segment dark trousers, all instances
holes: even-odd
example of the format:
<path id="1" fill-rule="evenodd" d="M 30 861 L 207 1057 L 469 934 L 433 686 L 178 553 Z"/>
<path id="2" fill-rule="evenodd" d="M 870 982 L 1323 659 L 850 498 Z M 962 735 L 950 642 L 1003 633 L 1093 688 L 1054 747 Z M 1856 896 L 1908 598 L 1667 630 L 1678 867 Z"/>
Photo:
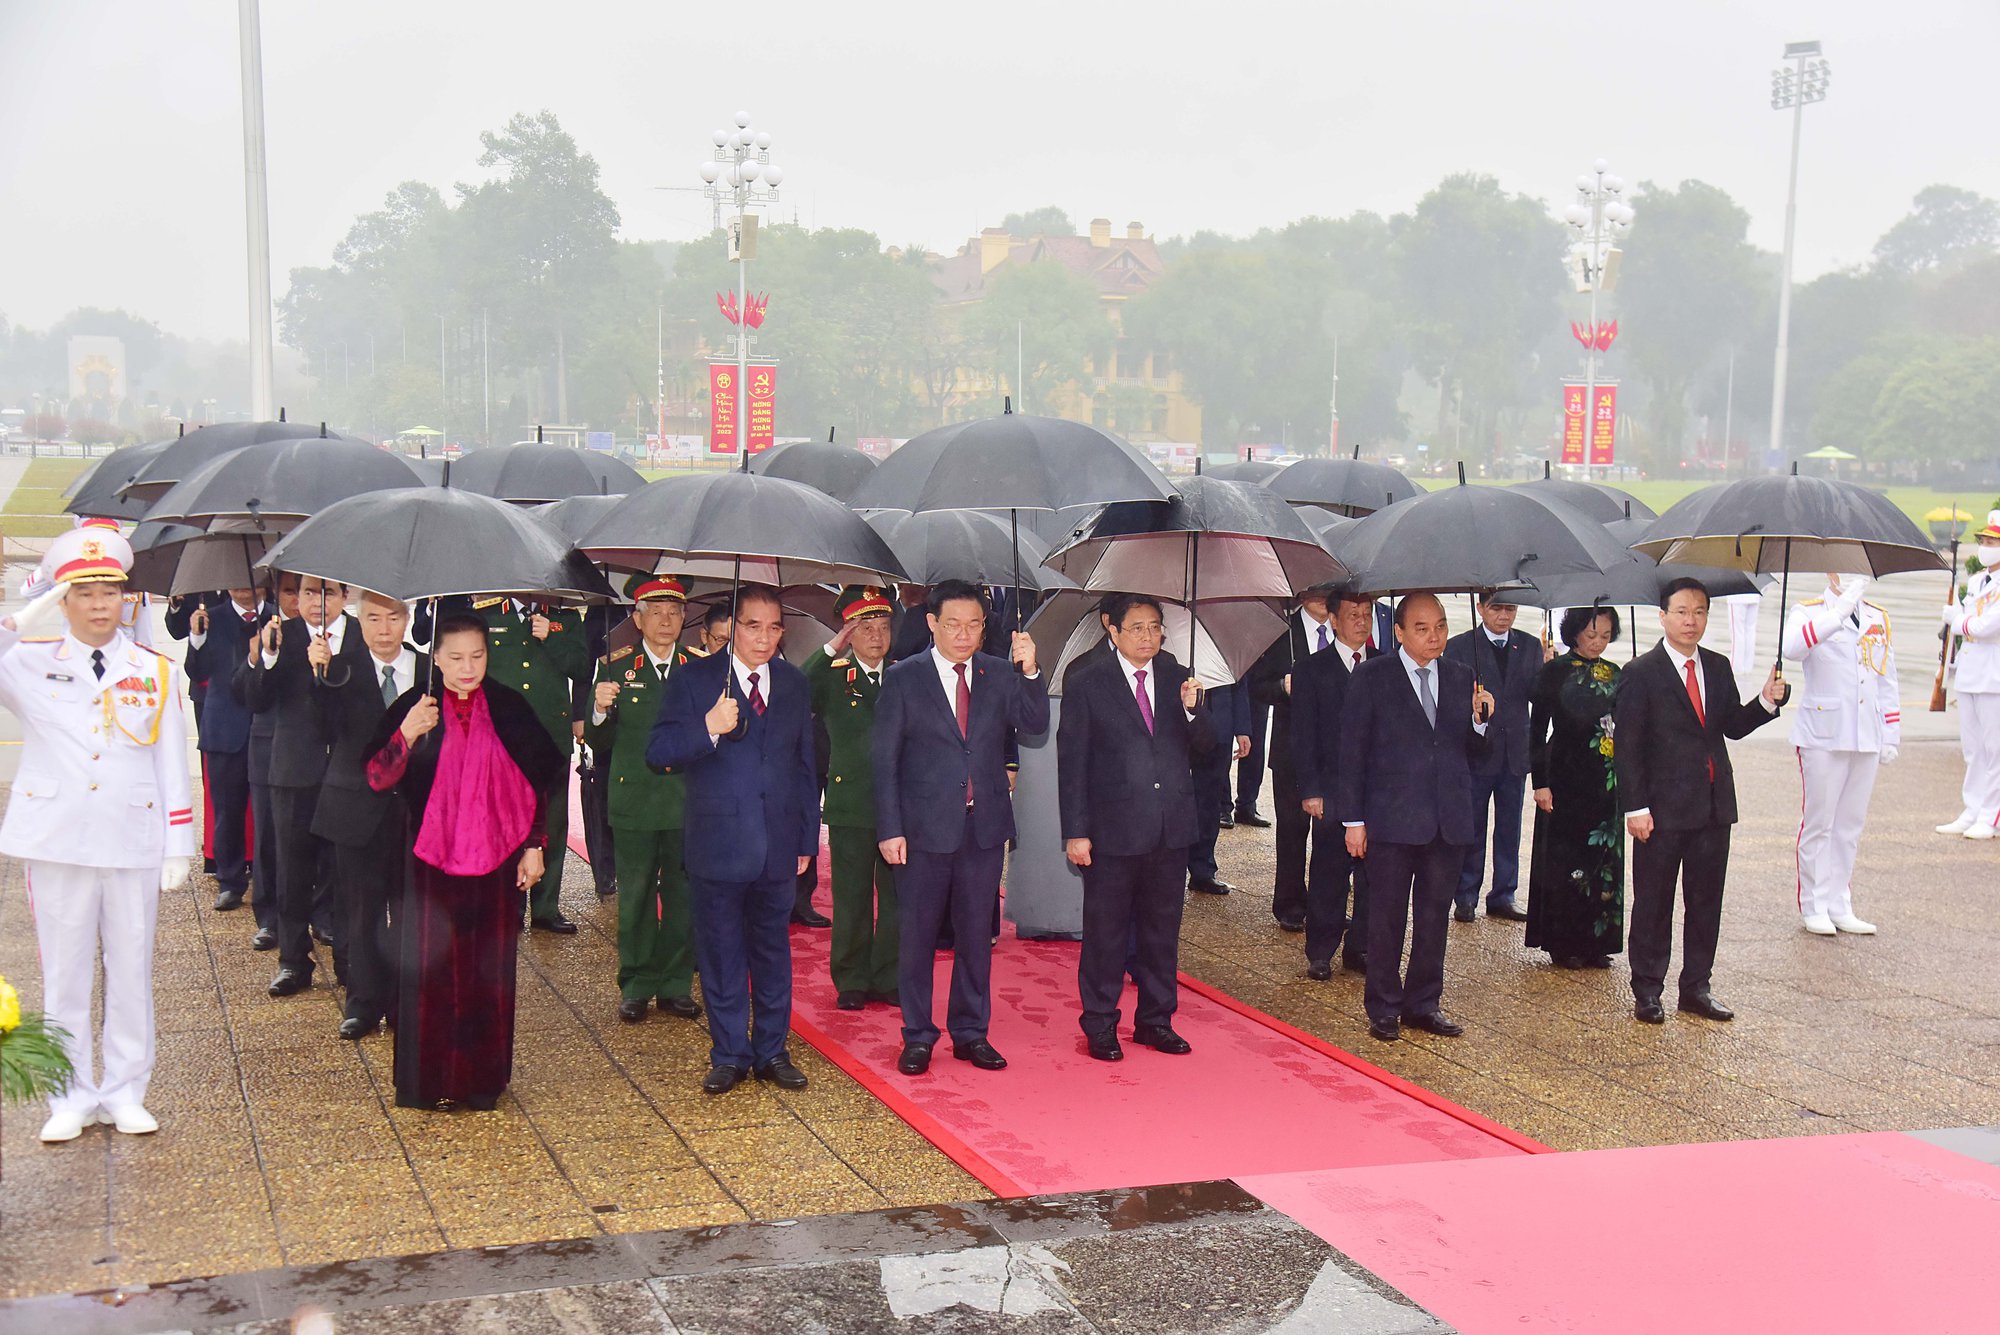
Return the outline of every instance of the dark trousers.
<path id="1" fill-rule="evenodd" d="M 1307 912 L 1307 876 L 1309 840 L 1314 837 L 1313 822 L 1304 812 L 1294 786 L 1288 775 L 1274 774 L 1273 784 L 1275 809 L 1276 867 L 1273 894 L 1273 915 L 1280 920 L 1302 918 Z"/>
<path id="2" fill-rule="evenodd" d="M 697 967 L 700 973 L 711 1041 L 710 1064 L 758 1069 L 784 1055 L 791 1016 L 792 968 L 788 921 L 793 899 L 793 875 L 746 883 L 712 881 L 692 874 L 688 877 Z"/>
<path id="3" fill-rule="evenodd" d="M 1345 958 L 1352 963 L 1365 959 L 1368 950 L 1367 861 L 1351 858 L 1345 847 L 1344 828 L 1337 822 L 1313 820 L 1311 863 L 1305 906 L 1305 951 L 1309 963 L 1330 963 L 1345 936 Z M 1352 906 L 1349 910 L 1350 880 L 1352 884 Z"/>
<path id="4" fill-rule="evenodd" d="M 1078 977 L 1082 1027 L 1087 1036 L 1113 1036 L 1120 1018 L 1119 1000 L 1128 968 L 1137 988 L 1136 1025 L 1169 1025 L 1177 1006 L 1177 948 L 1183 905 L 1183 873 L 1187 860 L 1186 849 L 1168 848 L 1127 856 L 1094 854 L 1090 865 L 1082 869 L 1084 891 Z"/>
<path id="5" fill-rule="evenodd" d="M 243 894 L 249 885 L 244 856 L 250 800 L 247 751 L 233 753 L 203 753 L 203 768 L 213 814 L 212 853 L 218 885 L 223 890 Z"/>
<path id="6" fill-rule="evenodd" d="M 816 849 L 803 872 L 799 873 L 794 882 L 794 901 L 793 912 L 800 915 L 812 910 L 819 878 L 819 864 Z"/>
<path id="7" fill-rule="evenodd" d="M 1367 850 L 1369 909 L 1367 935 L 1368 946 L 1364 1004 L 1371 1021 L 1433 1013 L 1440 1009 L 1446 939 L 1454 887 L 1465 849 L 1438 838 L 1424 845 L 1370 841 Z M 1402 967 L 1406 927 L 1409 937 L 1408 969 Z"/>
<path id="8" fill-rule="evenodd" d="M 400 814 L 385 818 L 380 837 L 358 846 L 334 845 L 336 896 L 342 910 L 339 953 L 347 984 L 344 1017 L 372 1023 L 395 1015 L 400 986 L 399 955 L 390 921 L 392 906 L 401 906 L 406 868 Z"/>
<path id="9" fill-rule="evenodd" d="M 1192 771 L 1197 812 L 1197 832 L 1195 841 L 1187 850 L 1187 876 L 1197 880 L 1214 880 L 1217 876 L 1216 848 L 1221 819 L 1229 812 L 1231 799 L 1230 791 L 1233 751 L 1218 745 L 1214 758 L 1197 760 Z"/>
<path id="10" fill-rule="evenodd" d="M 911 848 L 897 884 L 900 933 L 898 977 L 905 1043 L 934 1044 L 939 1036 L 933 1009 L 934 946 L 942 924 L 949 919 L 955 938 L 946 1027 L 956 1044 L 986 1039 L 990 1021 L 990 972 L 992 924 L 997 907 L 1004 846 L 982 849 L 975 846 L 970 807 L 961 846 L 955 853 L 931 853 Z"/>
<path id="11" fill-rule="evenodd" d="M 550 920 L 560 915 L 560 894 L 568 847 L 568 814 L 569 772 L 566 765 L 563 781 L 546 799 L 544 830 L 546 838 L 544 874 L 528 892 L 529 918 L 536 920 Z M 571 753 L 571 736 L 566 732 L 555 738 L 559 749 L 566 757 Z"/>
<path id="12" fill-rule="evenodd" d="M 314 967 L 310 929 L 317 922 L 324 929 L 332 915 L 319 905 L 322 860 L 325 854 L 324 841 L 309 832 L 318 789 L 274 785 L 270 790 L 274 826 L 261 832 L 276 845 L 277 921 L 274 930 L 277 936 L 280 967 L 310 973 Z"/>
<path id="13" fill-rule="evenodd" d="M 278 864 L 275 809 L 273 799 L 274 790 L 267 784 L 249 784 L 251 822 L 255 832 L 251 871 L 251 904 L 257 929 L 278 932 Z"/>
<path id="14" fill-rule="evenodd" d="M 1271 710 L 1268 704 L 1252 704 L 1250 730 L 1251 746 L 1249 754 L 1236 763 L 1234 808 L 1238 811 L 1253 811 L 1261 794 L 1266 766 L 1267 753 L 1266 749 Z"/>
<path id="15" fill-rule="evenodd" d="M 830 971 L 836 991 L 888 992 L 898 987 L 900 930 L 897 885 L 894 868 L 881 858 L 873 827 L 832 826 L 828 826 L 832 907 Z"/>
<path id="16" fill-rule="evenodd" d="M 1519 863 L 1526 776 L 1500 773 L 1489 775 L 1474 774 L 1472 780 L 1476 814 L 1475 842 L 1467 849 L 1458 878 L 1455 901 L 1459 908 L 1475 908 L 1484 878 L 1490 813 L 1493 883 L 1487 895 L 1488 908 L 1511 906 L 1519 887 Z"/>
<path id="17" fill-rule="evenodd" d="M 1679 981 L 1679 996 L 1689 997 L 1709 990 L 1717 941 L 1731 833 L 1730 826 L 1713 824 L 1686 830 L 1655 830 L 1648 840 L 1631 843 L 1633 893 L 1628 940 L 1634 997 L 1659 1001 L 1671 955 L 1673 913 L 1677 878 L 1684 898 L 1683 961 Z"/>
<path id="18" fill-rule="evenodd" d="M 691 996 L 695 962 L 692 935 L 689 885 L 683 865 L 684 834 L 682 829 L 643 829 L 618 826 L 615 831 L 618 938 L 618 982 L 622 1000 L 641 1001 Z"/>

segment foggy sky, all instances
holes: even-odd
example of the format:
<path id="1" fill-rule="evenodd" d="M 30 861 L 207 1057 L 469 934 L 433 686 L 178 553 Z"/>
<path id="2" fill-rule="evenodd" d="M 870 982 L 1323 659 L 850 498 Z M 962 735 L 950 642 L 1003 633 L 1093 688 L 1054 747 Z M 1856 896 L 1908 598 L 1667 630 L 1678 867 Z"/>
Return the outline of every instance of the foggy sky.
<path id="1" fill-rule="evenodd" d="M 549 108 L 598 163 L 628 239 L 683 238 L 706 230 L 710 206 L 691 187 L 711 130 L 748 109 L 787 173 L 779 219 L 874 230 L 884 241 L 949 251 L 1008 212 L 1054 202 L 1077 220 L 1140 221 L 1159 238 L 1207 228 L 1236 234 L 1309 214 L 1405 211 L 1446 173 L 1474 168 L 1561 208 L 1575 176 L 1600 155 L 1630 181 L 1699 178 L 1723 187 L 1752 213 L 1755 244 L 1780 247 L 1790 118 L 1768 109 L 1769 75 L 1787 40 L 1820 38 L 1834 69 L 1830 100 L 1807 109 L 1798 237 L 1799 277 L 1862 261 L 1920 187 L 1940 180 L 2000 197 L 2000 110 L 1986 91 L 2000 44 L 2000 3 L 1983 0 L 1655 0 L 1643 5 L 1407 0 L 1404 4 L 1027 1 L 980 6 L 883 0 L 688 4 L 683 0 L 264 0 L 263 42 L 275 294 L 293 266 L 324 264 L 344 230 L 400 180 L 477 181 L 478 134 L 519 111 Z M 237 7 L 228 0 L 0 0 L 0 313 L 39 328 L 79 305 L 123 306 L 181 335 L 240 338 L 246 319 Z"/>

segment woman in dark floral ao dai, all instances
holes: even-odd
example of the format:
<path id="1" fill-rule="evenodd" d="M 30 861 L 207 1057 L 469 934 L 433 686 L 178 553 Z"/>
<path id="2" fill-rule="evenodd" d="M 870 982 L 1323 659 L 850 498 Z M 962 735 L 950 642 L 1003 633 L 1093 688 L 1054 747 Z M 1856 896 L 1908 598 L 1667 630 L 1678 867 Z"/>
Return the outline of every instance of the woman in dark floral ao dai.
<path id="1" fill-rule="evenodd" d="M 1624 903 L 1624 833 L 1618 808 L 1613 761 L 1613 702 L 1619 685 L 1619 669 L 1602 656 L 1621 631 L 1617 612 L 1607 607 L 1568 608 L 1561 624 L 1562 639 L 1572 648 L 1543 666 L 1531 704 L 1530 753 L 1535 814 L 1526 945 L 1546 950 L 1557 965 L 1567 968 L 1606 968 L 1623 947 Z"/>

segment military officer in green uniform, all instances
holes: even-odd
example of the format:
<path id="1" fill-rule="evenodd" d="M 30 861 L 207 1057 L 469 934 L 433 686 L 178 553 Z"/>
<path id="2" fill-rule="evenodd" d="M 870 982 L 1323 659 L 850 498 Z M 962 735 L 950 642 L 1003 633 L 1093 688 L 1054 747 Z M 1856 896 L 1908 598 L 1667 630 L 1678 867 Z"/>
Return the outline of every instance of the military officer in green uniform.
<path id="1" fill-rule="evenodd" d="M 573 611 L 550 609 L 506 597 L 474 601 L 473 608 L 485 616 L 489 632 L 489 675 L 500 684 L 524 695 L 562 754 L 569 757 L 575 747 L 572 726 L 572 683 L 589 675 L 592 666 L 580 615 Z M 560 912 L 560 891 L 568 822 L 567 789 L 549 795 L 546 804 L 547 868 L 528 896 L 531 928 L 569 936 L 578 928 Z"/>
<path id="2" fill-rule="evenodd" d="M 649 1002 L 657 1001 L 660 1010 L 694 1020 L 703 1013 L 692 998 L 693 958 L 689 893 L 683 862 L 684 779 L 679 773 L 653 771 L 644 758 L 669 675 L 689 658 L 676 644 L 684 621 L 686 596 L 683 584 L 673 575 L 636 575 L 626 584 L 642 642 L 613 651 L 597 664 L 586 741 L 608 761 L 608 808 L 614 839 L 617 888 L 620 1018 L 633 1024 L 645 1018 Z"/>
<path id="3" fill-rule="evenodd" d="M 877 850 L 870 738 L 892 631 L 892 603 L 881 587 L 848 586 L 837 597 L 843 628 L 802 666 L 812 691 L 812 709 L 825 725 L 832 747 L 822 816 L 829 829 L 832 902 L 831 972 L 841 1010 L 860 1010 L 870 999 L 897 1008 L 898 914 L 893 872 Z"/>

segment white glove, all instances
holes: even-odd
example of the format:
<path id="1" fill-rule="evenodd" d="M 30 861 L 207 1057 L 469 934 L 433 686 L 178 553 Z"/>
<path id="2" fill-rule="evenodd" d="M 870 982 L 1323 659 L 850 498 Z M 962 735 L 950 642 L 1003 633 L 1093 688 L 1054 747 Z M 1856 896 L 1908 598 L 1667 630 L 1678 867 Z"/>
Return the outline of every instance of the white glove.
<path id="1" fill-rule="evenodd" d="M 179 890 L 187 883 L 191 872 L 192 858 L 170 856 L 163 859 L 160 877 L 160 889 L 163 894 Z"/>
<path id="2" fill-rule="evenodd" d="M 61 602 L 67 586 L 57 585 L 47 589 L 36 596 L 14 615 L 12 621 L 16 630 L 25 634 L 58 618 Z"/>
<path id="3" fill-rule="evenodd" d="M 1942 609 L 1941 618 L 1944 625 L 1955 630 L 1960 614 L 1960 607 L 1955 604 L 1947 604 Z"/>
<path id="4" fill-rule="evenodd" d="M 1895 744 L 1884 744 L 1879 751 L 1879 760 L 1881 764 L 1888 764 L 1893 762 L 1899 754 L 1899 746 Z"/>
<path id="5" fill-rule="evenodd" d="M 1843 579 L 1841 592 L 1837 606 L 1843 616 L 1853 613 L 1858 607 L 1862 599 L 1867 583 L 1866 577 L 1850 576 Z"/>

